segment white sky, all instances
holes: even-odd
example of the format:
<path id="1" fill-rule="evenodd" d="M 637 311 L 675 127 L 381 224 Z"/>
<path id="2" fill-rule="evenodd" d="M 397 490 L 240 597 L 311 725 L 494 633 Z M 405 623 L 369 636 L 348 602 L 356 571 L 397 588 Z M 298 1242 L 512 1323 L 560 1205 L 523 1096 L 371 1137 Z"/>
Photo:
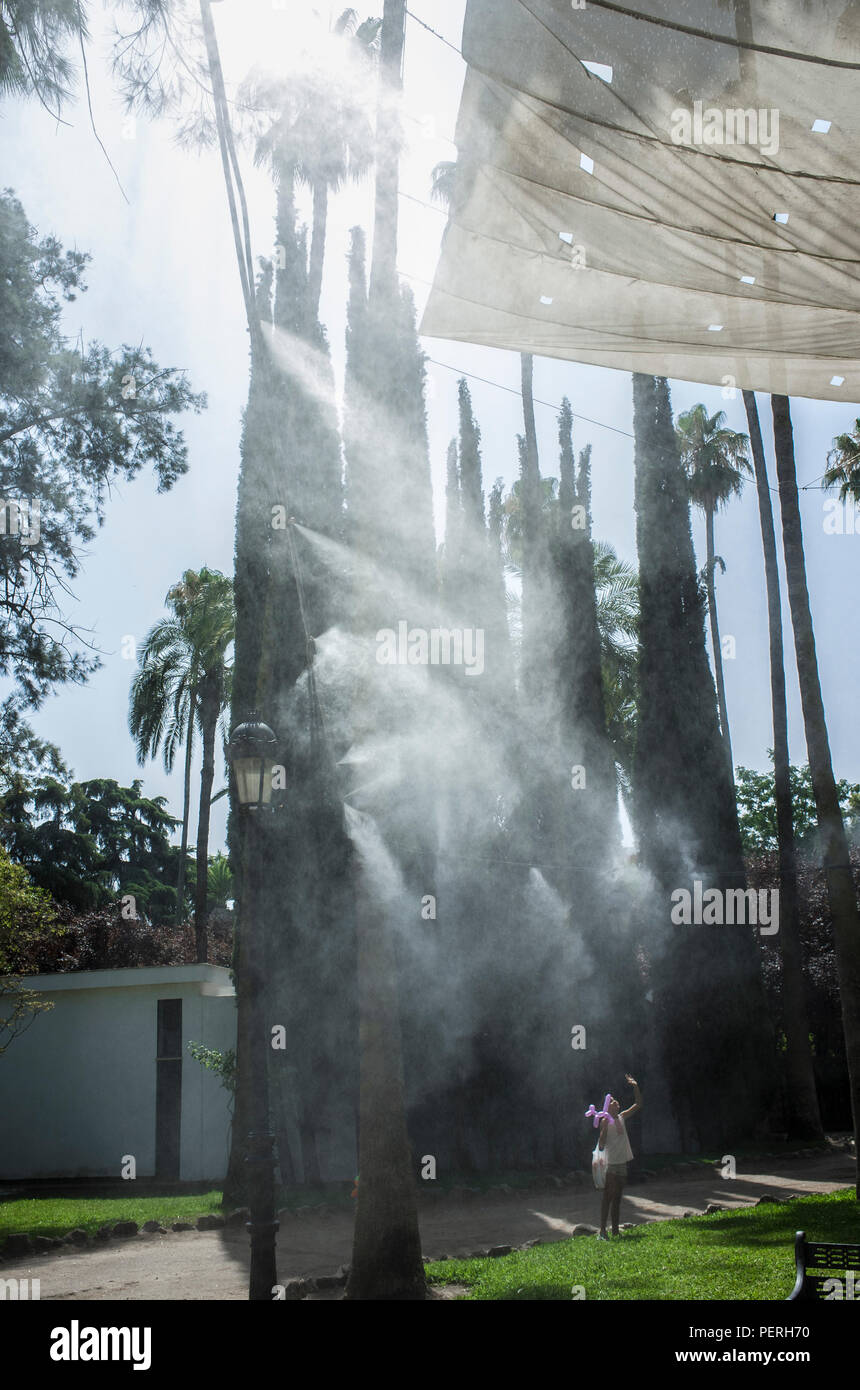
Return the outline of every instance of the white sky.
<path id="1" fill-rule="evenodd" d="M 37 102 L 6 101 L 0 109 L 7 139 L 5 184 L 12 187 L 39 233 L 92 253 L 88 293 L 68 308 L 68 332 L 116 345 L 144 341 L 162 365 L 186 367 L 194 389 L 208 391 L 209 408 L 185 422 L 191 470 L 168 495 L 158 497 L 150 473 L 115 491 L 77 583 L 73 614 L 104 653 L 104 667 L 84 688 L 64 688 L 32 720 L 39 733 L 57 742 L 78 779 L 108 775 L 125 784 L 142 775 L 146 795 L 167 795 L 173 814 L 181 814 L 181 775 L 166 776 L 159 761 L 139 769 L 127 725 L 128 690 L 135 666 L 119 654 L 124 635 L 140 642 L 163 613 L 164 595 L 185 569 L 206 565 L 232 573 L 240 417 L 248 387 L 247 337 L 218 151 L 197 155 L 176 149 L 169 124 L 138 121 L 132 137 L 107 73 L 107 30 L 97 30 L 88 61 L 97 127 L 130 201 L 125 204 L 80 104 L 64 112 L 72 127 L 58 126 Z M 445 217 L 429 204 L 431 170 L 439 160 L 454 158 L 453 135 L 465 66 L 458 55 L 410 18 L 405 73 L 406 132 L 410 142 L 403 164 L 399 265 L 415 293 L 420 316 L 435 269 Z M 721 631 L 736 640 L 736 659 L 724 663 L 735 762 L 764 769 L 772 740 L 766 607 L 759 524 L 754 487 L 717 518 L 716 541 L 728 571 L 717 579 Z M 822 682 L 836 774 L 860 781 L 860 762 L 849 695 L 860 683 L 857 588 L 860 534 L 824 534 L 823 492 L 812 489 L 801 494 L 805 544 Z M 304 0 L 229 0 L 213 7 L 228 87 L 240 82 L 254 63 L 276 69 L 314 36 L 317 9 L 329 16 L 329 6 Z M 592 443 L 595 533 L 635 563 L 632 437 L 577 421 L 575 444 Z M 632 430 L 632 387 L 625 373 L 538 358 L 535 365 L 535 395 L 556 405 L 567 393 L 574 410 L 623 432 Z M 343 371 L 348 231 L 356 222 L 372 230 L 372 181 L 331 198 L 322 309 L 339 382 Z M 519 397 L 473 379 L 469 384 L 482 433 L 485 491 L 500 474 L 509 485 L 517 473 L 516 436 L 523 429 Z M 797 400 L 792 403 L 800 484 L 819 480 L 834 434 L 850 429 L 860 407 Z M 428 405 L 437 523 L 442 523 L 446 444 L 457 428 L 456 372 L 430 365 Z M 519 391 L 519 359 L 516 354 L 426 339 L 429 357 Z M 244 156 L 255 256 L 272 253 L 274 197 L 270 179 Z M 742 399 L 723 401 L 719 389 L 673 382 L 672 397 L 676 414 L 702 399 L 709 410 L 726 409 L 731 427 L 747 431 Z M 457 46 L 466 0 L 415 0 L 409 8 Z M 788 611 L 784 595 L 792 761 L 806 762 Z M 557 428 L 554 410 L 537 407 L 542 474 L 557 476 Z M 211 851 L 223 845 L 227 800 L 213 806 Z M 771 472 L 772 462 L 769 400 L 758 398 Z M 704 524 L 696 515 L 694 532 L 700 556 L 704 551 Z"/>

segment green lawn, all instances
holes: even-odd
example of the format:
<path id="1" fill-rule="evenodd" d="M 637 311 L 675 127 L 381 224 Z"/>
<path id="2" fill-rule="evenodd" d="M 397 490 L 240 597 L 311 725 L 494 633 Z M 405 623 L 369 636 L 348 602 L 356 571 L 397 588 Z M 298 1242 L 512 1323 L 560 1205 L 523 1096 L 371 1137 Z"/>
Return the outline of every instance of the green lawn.
<path id="1" fill-rule="evenodd" d="M 153 1219 L 167 1227 L 177 1221 L 195 1222 L 199 1215 L 221 1212 L 221 1190 L 216 1190 L 194 1194 L 175 1194 L 136 1196 L 132 1193 L 118 1196 L 96 1194 L 82 1198 L 53 1197 L 12 1200 L 0 1203 L 0 1244 L 10 1234 L 20 1232 L 49 1237 L 58 1237 L 77 1227 L 93 1235 L 103 1224 L 124 1220 L 134 1220 L 140 1225 Z"/>
<path id="2" fill-rule="evenodd" d="M 470 1289 L 465 1298 L 480 1300 L 571 1300 L 573 1286 L 582 1286 L 586 1299 L 597 1300 L 786 1300 L 795 1283 L 794 1238 L 797 1229 L 805 1230 L 810 1240 L 860 1242 L 860 1207 L 852 1190 L 738 1211 L 641 1225 L 605 1243 L 587 1235 L 494 1259 L 435 1262 L 426 1268 L 431 1282 L 464 1284 Z"/>
<path id="3" fill-rule="evenodd" d="M 131 1184 L 112 1183 L 102 1192 L 93 1192 L 79 1197 L 70 1195 L 38 1197 L 0 1201 L 0 1248 L 8 1235 L 19 1232 L 58 1238 L 73 1229 L 81 1229 L 92 1235 L 103 1225 L 122 1220 L 134 1220 L 140 1225 L 153 1219 L 168 1228 L 175 1221 L 195 1222 L 198 1216 L 206 1214 L 224 1214 L 221 1188 L 207 1190 L 201 1187 L 195 1192 L 153 1191 L 151 1179 L 148 1191 L 135 1193 Z M 343 1183 L 324 1190 L 301 1188 L 283 1189 L 276 1194 L 276 1208 L 314 1207 L 319 1204 L 351 1211 L 355 1207 L 349 1196 L 351 1184 Z"/>

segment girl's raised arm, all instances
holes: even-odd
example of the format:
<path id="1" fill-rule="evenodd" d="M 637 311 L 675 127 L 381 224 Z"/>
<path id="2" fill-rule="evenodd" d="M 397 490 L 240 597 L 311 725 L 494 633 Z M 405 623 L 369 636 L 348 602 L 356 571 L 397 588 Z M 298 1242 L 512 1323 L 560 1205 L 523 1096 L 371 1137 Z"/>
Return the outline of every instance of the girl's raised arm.
<path id="1" fill-rule="evenodd" d="M 633 1077 L 627 1074 L 625 1078 L 632 1086 L 634 1091 L 634 1104 L 627 1109 L 621 1112 L 622 1116 L 626 1118 L 642 1108 L 642 1098 L 640 1089 L 637 1083 Z"/>

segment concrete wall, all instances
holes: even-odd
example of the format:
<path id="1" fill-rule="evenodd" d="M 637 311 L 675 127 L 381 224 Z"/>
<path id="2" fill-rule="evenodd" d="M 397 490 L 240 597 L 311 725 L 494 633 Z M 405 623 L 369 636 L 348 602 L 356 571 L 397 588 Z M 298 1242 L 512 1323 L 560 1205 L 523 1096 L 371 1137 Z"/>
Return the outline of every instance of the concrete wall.
<path id="1" fill-rule="evenodd" d="M 197 1063 L 186 1050 L 189 1039 L 223 1051 L 236 1046 L 236 1007 L 227 969 L 205 965 L 98 971 L 28 977 L 26 984 L 54 1001 L 54 1008 L 38 1017 L 0 1058 L 0 1179 L 86 1176 L 120 1178 L 123 1155 L 135 1155 L 137 1177 L 155 1176 L 157 1004 L 160 999 L 181 998 L 183 1048 L 180 1171 L 181 1180 L 221 1179 L 226 1172 L 230 1135 L 229 1095 L 216 1076 Z"/>

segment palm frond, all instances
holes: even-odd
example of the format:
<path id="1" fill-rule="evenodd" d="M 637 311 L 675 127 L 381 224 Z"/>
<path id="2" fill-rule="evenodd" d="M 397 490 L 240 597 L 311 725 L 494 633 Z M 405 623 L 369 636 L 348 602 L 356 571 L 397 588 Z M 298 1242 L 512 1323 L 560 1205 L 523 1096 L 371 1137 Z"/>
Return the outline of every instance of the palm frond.
<path id="1" fill-rule="evenodd" d="M 823 488 L 828 491 L 839 485 L 839 500 L 843 502 L 850 498 L 860 503 L 860 419 L 856 419 L 853 431 L 836 436 L 833 441 L 833 445 L 827 456 L 827 468 L 822 479 Z"/>

